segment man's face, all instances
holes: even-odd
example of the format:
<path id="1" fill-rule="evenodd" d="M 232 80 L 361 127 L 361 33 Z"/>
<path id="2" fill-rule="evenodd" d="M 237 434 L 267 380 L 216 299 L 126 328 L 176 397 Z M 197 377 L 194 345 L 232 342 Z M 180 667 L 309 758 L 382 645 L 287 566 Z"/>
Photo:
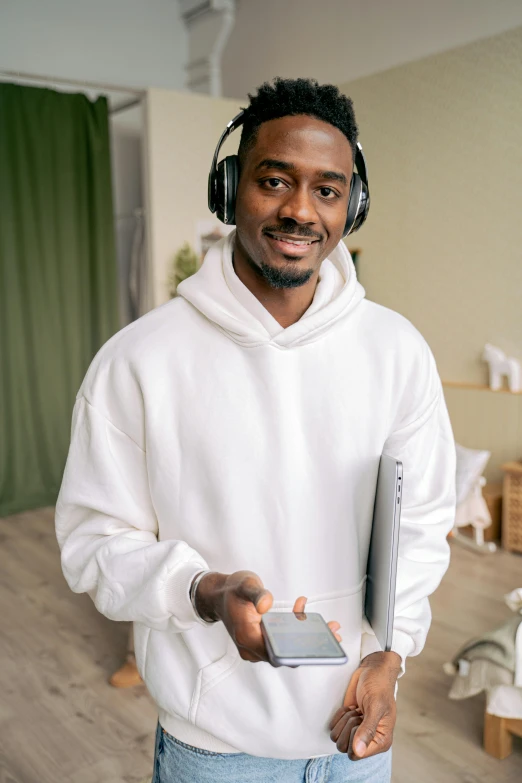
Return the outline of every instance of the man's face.
<path id="1" fill-rule="evenodd" d="M 353 161 L 351 146 L 342 132 L 330 124 L 305 115 L 297 115 L 267 121 L 260 126 L 254 146 L 247 153 L 242 163 L 236 203 L 236 251 L 242 254 L 248 262 L 272 287 L 283 288 L 299 286 L 307 282 L 341 239 L 346 220 Z"/>

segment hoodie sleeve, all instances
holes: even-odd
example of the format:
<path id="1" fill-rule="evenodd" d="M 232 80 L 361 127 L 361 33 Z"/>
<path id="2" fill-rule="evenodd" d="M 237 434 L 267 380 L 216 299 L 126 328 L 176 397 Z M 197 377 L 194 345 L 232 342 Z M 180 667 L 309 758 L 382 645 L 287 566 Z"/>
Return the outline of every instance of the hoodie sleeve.
<path id="1" fill-rule="evenodd" d="M 450 553 L 447 536 L 453 526 L 455 515 L 455 448 L 452 431 L 440 381 L 432 354 L 426 347 L 422 369 L 411 382 L 417 402 L 411 399 L 406 407 L 409 411 L 409 421 L 404 414 L 386 441 L 384 452 L 403 462 L 403 487 L 394 629 L 392 647 L 403 659 L 403 672 L 406 656 L 419 654 L 423 649 L 431 621 L 431 612 L 428 597 L 438 586 L 448 567 Z M 382 649 L 365 620 L 360 658 Z"/>
<path id="2" fill-rule="evenodd" d="M 63 573 L 73 592 L 90 594 L 98 610 L 112 620 L 137 621 L 158 630 L 185 631 L 202 622 L 194 611 L 189 598 L 189 588 L 195 574 L 209 567 L 204 559 L 185 542 L 176 540 L 158 541 L 158 524 L 149 491 L 145 451 L 81 396 L 77 400 L 73 415 L 71 444 L 56 510 L 56 532 L 61 554 Z"/>

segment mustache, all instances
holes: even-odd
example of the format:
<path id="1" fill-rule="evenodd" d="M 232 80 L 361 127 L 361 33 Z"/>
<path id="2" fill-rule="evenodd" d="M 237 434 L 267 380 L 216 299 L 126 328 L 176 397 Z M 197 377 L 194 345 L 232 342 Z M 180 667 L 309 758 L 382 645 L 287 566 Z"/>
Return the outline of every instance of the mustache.
<path id="1" fill-rule="evenodd" d="M 271 233 L 289 235 L 295 237 L 318 240 L 322 240 L 322 235 L 317 234 L 309 228 L 305 226 L 299 226 L 294 223 L 287 223 L 277 226 L 268 226 L 263 229 L 263 233 Z"/>

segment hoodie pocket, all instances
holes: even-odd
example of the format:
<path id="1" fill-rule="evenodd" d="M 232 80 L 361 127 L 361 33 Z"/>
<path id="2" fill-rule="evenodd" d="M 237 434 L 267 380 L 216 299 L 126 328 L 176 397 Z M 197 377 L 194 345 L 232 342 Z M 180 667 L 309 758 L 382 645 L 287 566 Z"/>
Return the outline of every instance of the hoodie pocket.
<path id="1" fill-rule="evenodd" d="M 242 660 L 231 638 L 224 656 L 199 670 L 190 708 L 190 720 L 198 726 L 239 750 L 253 755 L 292 759 L 335 753 L 335 745 L 330 741 L 328 723 L 336 709 L 342 705 L 345 692 L 352 674 L 359 664 L 362 617 L 362 584 L 348 591 L 317 596 L 307 602 L 306 610 L 320 612 L 326 621 L 337 620 L 341 625 L 342 646 L 348 657 L 347 665 L 307 665 L 292 669 L 288 667 L 273 668 L 269 663 L 253 663 Z M 288 602 L 277 602 L 273 608 L 277 611 L 291 611 L 292 607 Z"/>
<path id="2" fill-rule="evenodd" d="M 196 715 L 199 704 L 209 690 L 231 674 L 241 661 L 241 659 L 236 645 L 230 636 L 228 636 L 227 648 L 225 653 L 222 657 L 199 670 L 193 694 L 188 716 L 191 723 L 196 723 Z"/>
<path id="3" fill-rule="evenodd" d="M 225 627 L 221 622 L 206 627 L 198 625 L 186 632 L 168 632 L 149 629 L 145 666 L 142 674 L 150 694 L 160 709 L 190 722 L 199 698 L 213 682 L 218 682 L 221 675 L 225 675 L 235 655 L 239 656 Z"/>

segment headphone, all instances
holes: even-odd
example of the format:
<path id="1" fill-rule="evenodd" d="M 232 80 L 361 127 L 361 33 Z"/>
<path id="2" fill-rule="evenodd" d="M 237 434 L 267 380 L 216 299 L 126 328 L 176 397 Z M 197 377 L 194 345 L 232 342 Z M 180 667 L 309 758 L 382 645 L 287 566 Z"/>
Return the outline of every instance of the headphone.
<path id="1" fill-rule="evenodd" d="M 222 145 L 230 134 L 244 123 L 245 117 L 245 111 L 241 111 L 227 125 L 218 142 L 213 158 L 208 181 L 208 202 L 209 210 L 216 215 L 219 220 L 226 224 L 235 224 L 235 207 L 240 168 L 238 155 L 231 155 L 226 157 L 218 163 L 218 158 Z M 358 230 L 366 220 L 370 205 L 370 198 L 366 163 L 361 144 L 357 142 L 354 162 L 356 170 L 352 175 L 346 221 L 343 236 L 346 236 Z"/>

